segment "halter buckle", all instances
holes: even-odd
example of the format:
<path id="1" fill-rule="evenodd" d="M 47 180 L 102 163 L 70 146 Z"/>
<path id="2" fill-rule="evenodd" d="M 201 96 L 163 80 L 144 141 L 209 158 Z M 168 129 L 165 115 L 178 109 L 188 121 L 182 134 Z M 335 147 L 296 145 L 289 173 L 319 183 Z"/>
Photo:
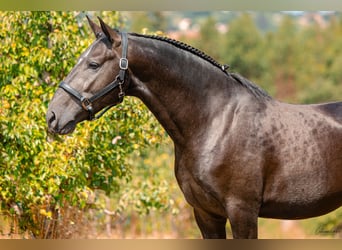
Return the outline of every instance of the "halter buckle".
<path id="1" fill-rule="evenodd" d="M 82 107 L 86 110 L 89 111 L 91 108 L 92 110 L 92 105 L 91 101 L 87 98 L 83 97 L 81 100 Z"/>
<path id="2" fill-rule="evenodd" d="M 119 63 L 120 69 L 125 70 L 129 69 L 128 68 L 128 62 L 127 58 L 120 58 L 120 62 Z"/>

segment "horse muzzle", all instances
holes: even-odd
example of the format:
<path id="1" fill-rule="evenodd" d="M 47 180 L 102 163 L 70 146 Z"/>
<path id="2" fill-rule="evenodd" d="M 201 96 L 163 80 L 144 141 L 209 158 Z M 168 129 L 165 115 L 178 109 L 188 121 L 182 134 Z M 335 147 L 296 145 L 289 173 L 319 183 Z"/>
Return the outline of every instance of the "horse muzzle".
<path id="1" fill-rule="evenodd" d="M 75 129 L 76 125 L 76 121 L 74 119 L 68 120 L 70 121 L 63 122 L 60 120 L 58 120 L 58 118 L 55 113 L 55 112 L 48 110 L 46 117 L 46 119 L 48 126 L 48 131 L 53 134 L 62 134 L 60 135 L 72 133 Z"/>

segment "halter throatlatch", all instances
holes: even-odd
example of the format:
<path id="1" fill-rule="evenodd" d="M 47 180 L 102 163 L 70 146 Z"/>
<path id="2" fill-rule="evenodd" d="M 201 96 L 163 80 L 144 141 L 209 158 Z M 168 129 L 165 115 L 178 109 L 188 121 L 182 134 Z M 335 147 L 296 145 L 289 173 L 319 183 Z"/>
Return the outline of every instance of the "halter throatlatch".
<path id="1" fill-rule="evenodd" d="M 121 104 L 125 95 L 122 85 L 124 84 L 126 71 L 128 68 L 127 51 L 128 45 L 127 34 L 123 32 L 121 33 L 122 43 L 122 56 L 119 63 L 120 70 L 114 81 L 107 85 L 106 87 L 99 91 L 89 98 L 84 96 L 65 82 L 63 80 L 58 86 L 75 98 L 79 101 L 83 109 L 87 111 L 89 115 L 88 120 L 95 120 L 99 118 L 107 111 L 113 106 L 117 104 L 110 105 L 103 109 L 103 110 L 100 114 L 96 116 L 93 107 L 93 102 L 109 93 L 113 90 L 118 87 L 119 89 L 118 97 Z"/>

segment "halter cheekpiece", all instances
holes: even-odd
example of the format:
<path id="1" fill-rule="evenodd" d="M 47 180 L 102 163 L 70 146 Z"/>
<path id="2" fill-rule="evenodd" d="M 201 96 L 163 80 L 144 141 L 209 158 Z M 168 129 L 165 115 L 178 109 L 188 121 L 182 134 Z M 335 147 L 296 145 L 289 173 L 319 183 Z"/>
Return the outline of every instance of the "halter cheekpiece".
<path id="1" fill-rule="evenodd" d="M 113 106 L 117 104 L 117 103 L 106 107 L 100 114 L 96 116 L 93 107 L 93 102 L 102 97 L 106 95 L 110 92 L 116 88 L 119 88 L 118 98 L 120 104 L 122 102 L 125 95 L 122 85 L 124 85 L 126 72 L 128 68 L 127 52 L 128 44 L 127 33 L 121 32 L 122 44 L 122 57 L 120 58 L 119 65 L 120 68 L 119 73 L 116 77 L 115 80 L 89 98 L 84 96 L 68 84 L 63 81 L 59 84 L 59 88 L 61 88 L 69 94 L 77 99 L 80 103 L 83 109 L 87 111 L 89 115 L 88 120 L 95 120 L 99 118 L 107 111 Z"/>

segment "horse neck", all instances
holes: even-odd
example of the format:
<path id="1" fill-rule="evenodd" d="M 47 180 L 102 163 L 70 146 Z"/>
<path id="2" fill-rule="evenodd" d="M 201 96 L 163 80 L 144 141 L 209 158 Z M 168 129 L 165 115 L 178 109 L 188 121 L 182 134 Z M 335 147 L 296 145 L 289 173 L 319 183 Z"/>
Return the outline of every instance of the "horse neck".
<path id="1" fill-rule="evenodd" d="M 155 116 L 176 144 L 184 144 L 196 133 L 201 133 L 200 129 L 204 127 L 206 123 L 210 123 L 212 117 L 220 111 L 220 106 L 228 102 L 232 104 L 236 99 L 238 88 L 233 84 L 229 84 L 227 75 L 220 69 L 207 61 L 188 51 L 177 48 L 165 42 L 147 38 L 132 36 L 129 42 L 129 55 L 131 85 L 127 93 L 128 95 L 135 96 L 142 100 Z"/>

